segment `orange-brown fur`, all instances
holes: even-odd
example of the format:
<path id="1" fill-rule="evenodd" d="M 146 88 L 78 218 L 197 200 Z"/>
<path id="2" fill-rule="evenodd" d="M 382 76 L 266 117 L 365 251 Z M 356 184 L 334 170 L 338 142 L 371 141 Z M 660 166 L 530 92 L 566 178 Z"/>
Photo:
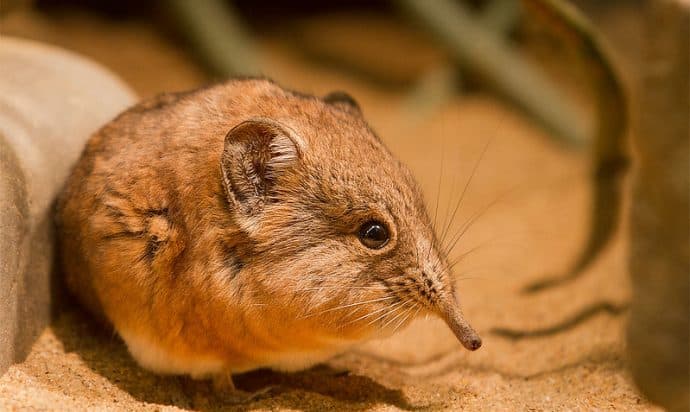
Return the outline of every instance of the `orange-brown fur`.
<path id="1" fill-rule="evenodd" d="M 141 365 L 160 372 L 200 374 L 241 371 L 261 367 L 292 369 L 306 366 L 361 339 L 393 331 L 421 312 L 430 311 L 442 315 L 458 334 L 474 332 L 462 322 L 445 255 L 440 252 L 419 189 L 408 169 L 392 156 L 367 125 L 358 109 L 344 102 L 332 102 L 284 90 L 266 79 L 235 80 L 187 93 L 167 94 L 138 104 L 105 126 L 90 139 L 58 203 L 58 231 L 67 286 L 90 310 L 112 323 Z M 267 194 L 242 211 L 237 207 L 223 177 L 224 137 L 237 125 L 248 119 L 268 119 L 293 134 L 297 156 L 267 182 Z M 392 240 L 380 250 L 365 249 L 356 236 L 361 223 L 374 217 L 389 226 Z M 177 361 L 147 362 L 136 347 L 138 338 Z M 399 311 L 384 315 L 397 302 Z"/>

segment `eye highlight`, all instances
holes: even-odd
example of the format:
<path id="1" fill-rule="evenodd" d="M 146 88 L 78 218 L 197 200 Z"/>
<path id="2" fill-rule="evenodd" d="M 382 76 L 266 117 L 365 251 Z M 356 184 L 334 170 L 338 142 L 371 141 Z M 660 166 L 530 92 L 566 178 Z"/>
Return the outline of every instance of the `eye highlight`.
<path id="1" fill-rule="evenodd" d="M 386 227 L 383 223 L 373 220 L 371 220 L 363 224 L 360 229 L 358 234 L 360 242 L 365 246 L 371 249 L 380 249 L 388 243 L 389 239 L 389 233 Z"/>

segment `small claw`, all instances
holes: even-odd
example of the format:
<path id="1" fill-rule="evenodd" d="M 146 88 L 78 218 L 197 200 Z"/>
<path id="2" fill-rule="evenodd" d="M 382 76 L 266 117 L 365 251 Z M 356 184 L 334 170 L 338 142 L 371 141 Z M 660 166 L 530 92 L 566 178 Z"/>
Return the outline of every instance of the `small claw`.
<path id="1" fill-rule="evenodd" d="M 222 374 L 215 376 L 213 380 L 213 388 L 215 392 L 215 396 L 220 399 L 225 403 L 235 405 L 246 404 L 266 398 L 270 397 L 277 392 L 278 386 L 268 386 L 252 392 L 247 392 L 237 389 L 235 386 L 230 373 L 222 373 Z"/>

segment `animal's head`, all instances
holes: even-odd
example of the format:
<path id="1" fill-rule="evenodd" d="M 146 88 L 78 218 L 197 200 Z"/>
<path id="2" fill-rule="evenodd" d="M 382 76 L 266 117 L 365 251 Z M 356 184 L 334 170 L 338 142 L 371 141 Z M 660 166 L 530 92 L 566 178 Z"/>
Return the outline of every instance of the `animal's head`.
<path id="1" fill-rule="evenodd" d="M 320 100 L 294 96 L 286 98 L 307 101 L 298 112 L 272 118 L 252 118 L 234 127 L 226 136 L 221 162 L 221 174 L 229 203 L 235 212 L 235 220 L 253 244 L 251 263 L 244 266 L 245 276 L 251 276 L 259 293 L 270 298 L 274 307 L 285 308 L 283 321 L 295 330 L 304 329 L 322 337 L 356 339 L 394 332 L 421 314 L 432 313 L 444 319 L 465 347 L 472 350 L 478 349 L 482 341 L 463 318 L 447 258 L 440 248 L 425 207 L 422 194 L 410 171 L 393 156 L 366 124 L 353 100 L 340 92 Z"/>

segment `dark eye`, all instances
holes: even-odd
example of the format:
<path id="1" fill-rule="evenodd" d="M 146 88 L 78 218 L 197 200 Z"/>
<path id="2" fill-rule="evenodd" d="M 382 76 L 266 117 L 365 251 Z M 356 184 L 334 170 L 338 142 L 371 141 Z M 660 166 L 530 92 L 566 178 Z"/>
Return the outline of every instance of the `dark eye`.
<path id="1" fill-rule="evenodd" d="M 384 224 L 377 221 L 368 221 L 362 225 L 359 231 L 359 238 L 362 244 L 371 249 L 378 249 L 384 246 L 389 241 L 389 234 Z"/>

